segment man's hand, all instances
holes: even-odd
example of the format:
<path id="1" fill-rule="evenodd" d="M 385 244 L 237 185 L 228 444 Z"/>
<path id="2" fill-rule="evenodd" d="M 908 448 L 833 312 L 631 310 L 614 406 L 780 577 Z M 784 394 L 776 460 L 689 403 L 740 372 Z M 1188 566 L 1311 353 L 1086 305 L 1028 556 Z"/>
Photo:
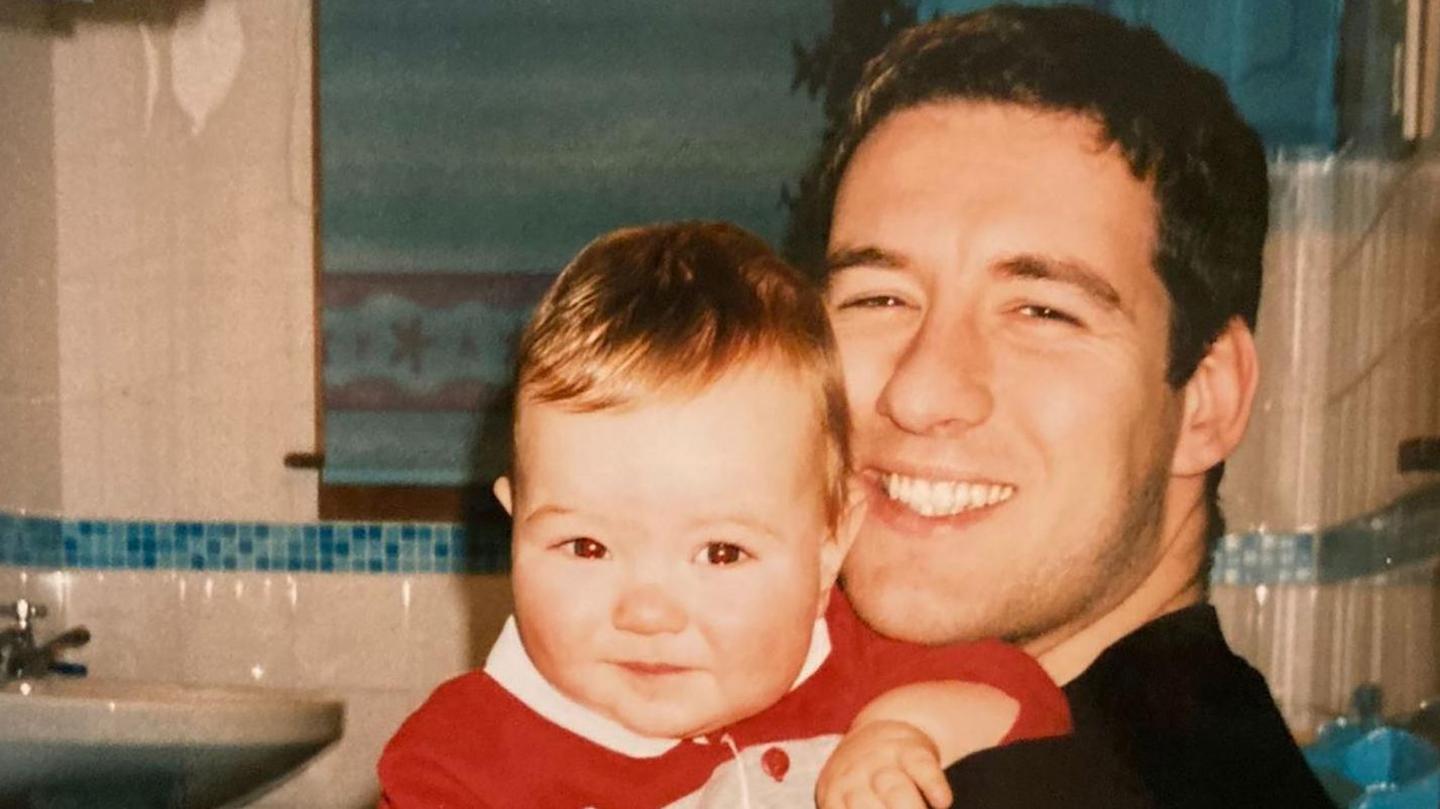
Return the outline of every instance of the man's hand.
<path id="1" fill-rule="evenodd" d="M 931 738 L 910 723 L 877 719 L 856 727 L 847 733 L 824 767 L 817 782 L 816 798 L 819 809 L 923 809 L 927 806 L 942 809 L 951 805 L 952 795 L 943 771 L 938 750 Z"/>

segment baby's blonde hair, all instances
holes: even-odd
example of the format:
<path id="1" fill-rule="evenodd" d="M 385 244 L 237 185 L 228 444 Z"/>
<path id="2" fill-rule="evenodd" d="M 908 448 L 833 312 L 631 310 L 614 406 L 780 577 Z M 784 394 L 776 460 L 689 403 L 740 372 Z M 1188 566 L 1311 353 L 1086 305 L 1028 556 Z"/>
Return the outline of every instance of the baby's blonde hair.
<path id="1" fill-rule="evenodd" d="M 517 421 L 526 402 L 557 404 L 582 412 L 622 407 L 648 396 L 698 394 L 735 366 L 751 361 L 773 361 L 794 372 L 815 400 L 826 457 L 825 506 L 830 527 L 836 526 L 844 507 L 850 462 L 847 407 L 837 352 L 820 292 L 757 237 L 733 224 L 714 222 L 678 222 L 617 230 L 593 240 L 565 267 L 540 302 L 521 338 L 518 354 L 515 411 Z"/>

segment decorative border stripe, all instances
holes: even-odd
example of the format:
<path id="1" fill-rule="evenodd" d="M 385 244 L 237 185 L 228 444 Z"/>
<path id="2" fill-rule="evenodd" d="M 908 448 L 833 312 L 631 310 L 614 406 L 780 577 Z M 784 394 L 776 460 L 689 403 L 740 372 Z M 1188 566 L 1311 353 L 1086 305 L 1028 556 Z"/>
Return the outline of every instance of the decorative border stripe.
<path id="1" fill-rule="evenodd" d="M 331 522 L 311 524 L 285 524 L 254 522 L 134 521 L 75 520 L 0 514 L 0 564 L 88 569 L 331 572 L 384 574 L 391 573 L 491 573 L 509 570 L 508 530 L 502 525 L 488 526 L 477 540 L 471 540 L 463 526 L 450 523 L 375 523 Z"/>
<path id="2" fill-rule="evenodd" d="M 1261 533 L 1231 534 L 1223 537 L 1215 550 L 1212 562 L 1211 584 L 1240 585 L 1283 583 L 1313 583 L 1317 580 L 1316 539 L 1313 533 L 1304 532 L 1289 534 Z"/>
<path id="3" fill-rule="evenodd" d="M 464 526 L 452 523 L 380 523 L 330 522 L 307 524 L 248 522 L 140 521 L 74 520 L 0 513 L 0 564 L 89 569 L 383 573 L 497 573 L 510 569 L 508 524 L 497 520 L 478 529 L 476 537 L 469 537 Z M 1231 534 L 1223 537 L 1216 549 L 1211 572 L 1211 584 L 1235 585 L 1328 583 L 1371 576 L 1440 554 L 1440 489 L 1439 485 L 1412 492 L 1382 510 L 1317 532 Z"/>

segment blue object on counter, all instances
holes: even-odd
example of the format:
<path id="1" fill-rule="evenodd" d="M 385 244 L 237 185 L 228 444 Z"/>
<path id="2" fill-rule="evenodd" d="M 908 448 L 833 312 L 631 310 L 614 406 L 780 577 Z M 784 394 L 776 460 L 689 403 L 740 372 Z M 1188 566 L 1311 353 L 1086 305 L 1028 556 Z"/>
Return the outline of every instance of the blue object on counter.
<path id="1" fill-rule="evenodd" d="M 1316 741 L 1304 750 L 1306 759 L 1337 804 L 1348 809 L 1436 809 L 1440 804 L 1440 752 L 1425 739 L 1401 729 L 1380 725 L 1368 717 L 1360 720 L 1340 719 L 1324 725 Z"/>

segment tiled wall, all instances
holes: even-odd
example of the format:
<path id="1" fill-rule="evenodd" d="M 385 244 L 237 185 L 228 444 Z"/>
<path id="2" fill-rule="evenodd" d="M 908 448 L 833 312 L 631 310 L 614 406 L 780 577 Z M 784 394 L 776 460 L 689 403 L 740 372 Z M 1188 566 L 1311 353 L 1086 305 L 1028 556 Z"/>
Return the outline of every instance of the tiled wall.
<path id="1" fill-rule="evenodd" d="M 1261 373 L 1249 430 L 1243 443 L 1229 462 L 1221 492 L 1231 531 L 1311 531 L 1319 526 L 1323 464 L 1324 357 L 1329 333 L 1328 281 L 1332 250 L 1331 221 L 1333 193 L 1333 161 L 1324 157 L 1300 157 L 1271 161 L 1271 226 L 1265 257 L 1265 271 L 1256 339 Z"/>
<path id="2" fill-rule="evenodd" d="M 1324 584 L 1214 586 L 1210 597 L 1221 617 L 1223 629 L 1234 650 L 1264 673 L 1290 726 L 1302 736 L 1312 733 L 1319 723 L 1345 713 L 1355 686 L 1372 681 L 1382 687 L 1387 715 L 1397 715 L 1416 710 L 1422 700 L 1434 698 L 1440 691 L 1436 652 L 1440 651 L 1436 607 L 1440 574 L 1434 558 L 1377 575 Z"/>
<path id="3" fill-rule="evenodd" d="M 358 809 L 376 804 L 375 763 L 384 741 L 439 682 L 480 664 L 510 609 L 507 538 L 502 529 L 470 538 L 462 527 L 451 523 L 304 523 L 77 520 L 0 513 L 0 602 L 24 596 L 50 608 L 38 632 L 43 639 L 74 624 L 89 627 L 94 640 L 69 656 L 96 678 L 314 689 L 346 701 L 344 736 L 296 776 L 255 804 L 266 809 Z"/>
<path id="4" fill-rule="evenodd" d="M 313 521 L 316 513 L 315 473 L 284 469 L 284 453 L 315 448 L 314 221 L 310 3 L 287 0 L 208 0 L 202 3 L 0 3 L 0 99 L 5 133 L 0 142 L 0 361 L 0 513 L 59 516 L 77 530 L 89 516 L 92 536 L 77 535 L 71 564 L 97 563 L 90 540 L 119 518 L 243 521 L 210 552 L 209 538 L 182 558 L 169 546 L 178 569 L 160 570 L 164 537 L 155 538 L 156 571 L 0 564 L 0 600 L 29 594 L 55 608 L 46 628 L 88 623 L 96 638 L 81 656 L 95 676 L 320 687 L 347 698 L 348 732 L 340 744 L 264 804 L 275 808 L 373 806 L 373 754 L 398 721 L 440 678 L 465 668 L 508 610 L 505 579 L 485 575 L 404 576 L 405 555 L 395 557 L 395 575 L 369 574 L 371 563 L 390 564 L 382 542 L 376 555 L 329 553 L 332 563 L 363 564 L 367 574 L 319 574 L 324 558 L 316 532 L 314 574 L 306 574 L 303 536 L 299 572 L 243 572 L 242 560 L 259 568 L 260 553 L 241 553 L 239 525 Z M 238 572 L 219 572 L 233 549 Z M 142 566 L 149 536 L 135 540 Z"/>
<path id="5" fill-rule="evenodd" d="M 1425 484 L 1440 481 L 1440 473 L 1399 473 L 1395 453 L 1402 438 L 1440 435 L 1440 157 L 1427 153 L 1403 163 L 1341 161 L 1337 185 L 1336 258 L 1330 282 L 1330 336 L 1327 353 L 1325 417 L 1325 466 L 1328 471 L 1321 520 L 1331 524 L 1371 510 Z"/>
<path id="6" fill-rule="evenodd" d="M 58 340 L 56 191 L 49 37 L 33 30 L 43 16 L 39 6 L 20 3 L 21 8 L 0 9 L 0 110 L 4 110 L 0 152 L 0 239 L 0 426 L 0 503 L 55 513 L 61 506 L 61 483 L 58 464 L 60 439 Z"/>
<path id="7" fill-rule="evenodd" d="M 1440 694 L 1436 601 L 1440 530 L 1430 505 L 1415 512 L 1431 517 L 1395 519 L 1407 506 L 1432 500 L 1440 474 L 1397 471 L 1396 445 L 1407 436 L 1440 435 L 1440 159 L 1430 143 L 1409 159 L 1376 159 L 1344 155 L 1287 157 L 1274 164 L 1272 222 L 1258 339 L 1263 375 L 1250 432 L 1229 467 L 1223 492 L 1232 531 L 1316 536 L 1314 584 L 1268 583 L 1216 584 L 1212 595 L 1232 644 L 1267 675 L 1292 726 L 1306 728 L 1345 709 L 1352 688 L 1367 680 L 1382 684 L 1390 712 L 1413 710 L 1420 700 Z"/>
<path id="8" fill-rule="evenodd" d="M 21 380 L 0 394 L 0 412 L 9 426 L 0 442 L 0 506 L 69 516 L 270 519 L 314 519 L 316 495 L 314 473 L 284 469 L 283 455 L 315 448 L 315 373 L 310 4 L 285 0 L 210 0 L 204 3 L 24 4 L 40 10 L 0 28 L 6 127 L 0 173 L 8 192 L 0 206 L 4 268 L 0 378 Z"/>
<path id="9" fill-rule="evenodd" d="M 1440 696 L 1440 598 L 1440 486 L 1414 490 L 1394 504 L 1311 534 L 1291 536 L 1269 534 L 1226 537 L 1216 567 L 1210 595 L 1234 649 L 1265 673 L 1287 719 L 1301 734 L 1313 731 L 1319 722 L 1345 712 L 1353 689 L 1364 682 L 1380 684 L 1391 716 L 1416 710 L 1422 700 Z M 1296 561 L 1312 548 L 1314 567 L 1307 572 L 1302 564 L 1287 572 L 1282 562 L 1287 544 Z"/>
<path id="10" fill-rule="evenodd" d="M 1440 159 L 1431 143 L 1411 159 L 1377 159 L 1345 156 L 1285 157 L 1272 168 L 1272 228 L 1258 333 L 1262 378 L 1250 432 L 1229 466 L 1223 491 L 1232 530 L 1306 531 L 1336 524 L 1387 505 L 1403 495 L 1440 481 L 1440 474 L 1397 471 L 1396 446 L 1407 437 L 1440 434 Z"/>
<path id="11" fill-rule="evenodd" d="M 464 527 L 453 523 L 378 523 L 336 522 L 301 524 L 254 522 L 202 522 L 157 520 L 98 521 L 15 515 L 0 511 L 0 565 L 75 569 L 356 573 L 375 574 L 414 573 L 489 573 L 509 570 L 508 528 L 500 522 L 473 527 L 478 536 L 469 537 Z"/>
<path id="12" fill-rule="evenodd" d="M 27 597 L 52 609 L 40 628 L 41 635 L 80 623 L 91 629 L 93 641 L 70 657 L 88 664 L 90 677 L 209 684 L 243 684 L 319 690 L 346 700 L 345 735 L 295 777 L 252 804 L 259 809 L 359 809 L 376 805 L 374 766 L 385 740 L 438 683 L 480 663 L 509 611 L 509 582 L 504 574 L 413 575 L 56 569 L 0 566 L 0 595 Z"/>

